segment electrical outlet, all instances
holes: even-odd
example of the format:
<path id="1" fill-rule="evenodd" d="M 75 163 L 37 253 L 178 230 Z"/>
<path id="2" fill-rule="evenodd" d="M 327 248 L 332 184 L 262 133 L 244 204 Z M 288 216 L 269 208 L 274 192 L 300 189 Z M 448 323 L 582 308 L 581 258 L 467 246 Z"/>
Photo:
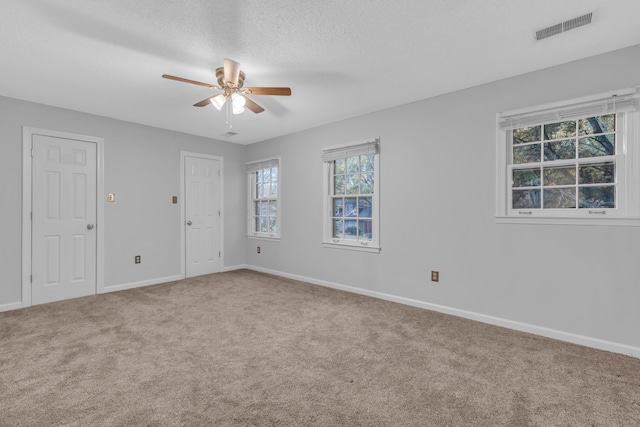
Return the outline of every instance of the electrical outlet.
<path id="1" fill-rule="evenodd" d="M 141 257 L 140 255 L 136 255 L 135 258 L 135 264 L 137 264 L 141 263 Z"/>
<path id="2" fill-rule="evenodd" d="M 439 271 L 431 271 L 431 281 L 435 282 L 439 282 Z"/>
<path id="3" fill-rule="evenodd" d="M 257 246 L 257 253 L 260 254 L 261 253 L 261 249 L 260 246 Z"/>
<path id="4" fill-rule="evenodd" d="M 177 204 L 178 202 L 178 197 L 176 196 L 172 196 L 172 202 L 173 204 Z"/>

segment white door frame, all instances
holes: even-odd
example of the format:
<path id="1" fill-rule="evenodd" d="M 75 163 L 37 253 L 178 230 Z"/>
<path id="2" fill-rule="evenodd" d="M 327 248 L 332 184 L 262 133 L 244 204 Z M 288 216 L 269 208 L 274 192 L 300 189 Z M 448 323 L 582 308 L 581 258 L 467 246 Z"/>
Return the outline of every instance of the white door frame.
<path id="1" fill-rule="evenodd" d="M 180 214 L 180 222 L 181 250 L 180 254 L 181 258 L 180 264 L 182 277 L 186 278 L 186 244 L 185 223 L 186 211 L 185 188 L 185 157 L 192 157 L 209 159 L 218 161 L 220 166 L 220 178 L 219 182 L 220 188 L 220 238 L 219 245 L 221 254 L 220 261 L 220 271 L 224 271 L 224 257 L 225 253 L 224 248 L 224 168 L 223 157 L 200 153 L 180 151 L 180 197 L 181 203 Z"/>
<path id="2" fill-rule="evenodd" d="M 97 235 L 96 246 L 96 293 L 103 293 L 104 287 L 104 169 L 104 138 L 95 137 L 23 126 L 23 145 L 22 204 L 22 307 L 27 307 L 32 305 L 31 273 L 32 269 L 32 226 L 31 222 L 32 202 L 32 135 L 40 135 L 59 138 L 79 140 L 96 144 L 96 163 L 97 186 L 96 190 L 97 210 L 96 231 Z"/>

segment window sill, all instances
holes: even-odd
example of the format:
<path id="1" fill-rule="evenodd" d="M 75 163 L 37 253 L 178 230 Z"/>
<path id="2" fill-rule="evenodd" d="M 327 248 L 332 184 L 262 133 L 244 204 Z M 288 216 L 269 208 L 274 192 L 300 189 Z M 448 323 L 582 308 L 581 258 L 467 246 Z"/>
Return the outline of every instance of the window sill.
<path id="1" fill-rule="evenodd" d="M 548 217 L 511 217 L 497 216 L 494 221 L 498 224 L 531 224 L 554 225 L 577 225 L 600 226 L 625 226 L 629 227 L 634 226 L 640 226 L 640 218 L 614 218 L 570 218 Z"/>
<path id="2" fill-rule="evenodd" d="M 254 240 L 274 241 L 280 242 L 280 236 L 274 235 L 275 236 L 263 235 L 247 235 L 247 238 Z"/>
<path id="3" fill-rule="evenodd" d="M 370 246 L 357 245 L 353 244 L 344 244 L 328 242 L 323 242 L 323 246 L 327 248 L 339 249 L 356 251 L 374 253 L 378 253 L 382 250 L 380 247 Z"/>

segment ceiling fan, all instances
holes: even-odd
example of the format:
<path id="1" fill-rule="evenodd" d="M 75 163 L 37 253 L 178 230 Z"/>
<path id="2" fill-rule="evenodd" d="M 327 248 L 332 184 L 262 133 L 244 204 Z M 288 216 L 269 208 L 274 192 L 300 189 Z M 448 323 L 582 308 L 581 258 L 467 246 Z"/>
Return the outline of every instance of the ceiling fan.
<path id="1" fill-rule="evenodd" d="M 244 112 L 245 107 L 255 113 L 260 113 L 264 111 L 262 107 L 249 98 L 247 94 L 256 95 L 266 95 L 291 96 L 291 89 L 287 87 L 243 87 L 245 77 L 245 73 L 241 70 L 239 63 L 229 59 L 224 59 L 224 66 L 216 69 L 216 77 L 219 85 L 214 85 L 174 76 L 165 74 L 161 77 L 169 79 L 197 85 L 217 90 L 223 91 L 223 93 L 209 97 L 195 104 L 194 107 L 202 107 L 212 103 L 219 111 L 227 102 L 228 114 L 227 122 L 230 123 L 230 113 L 237 114 Z"/>

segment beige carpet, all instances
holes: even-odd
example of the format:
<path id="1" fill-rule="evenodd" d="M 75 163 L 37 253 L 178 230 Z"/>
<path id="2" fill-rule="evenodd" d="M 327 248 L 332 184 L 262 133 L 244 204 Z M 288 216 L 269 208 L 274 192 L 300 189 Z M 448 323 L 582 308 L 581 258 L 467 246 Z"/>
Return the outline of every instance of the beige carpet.
<path id="1" fill-rule="evenodd" d="M 543 338 L 402 305 L 243 270 L 155 286 L 71 300 L 0 313 L 0 425 L 5 426 L 122 426 L 502 426 L 640 426 L 640 360 Z"/>

